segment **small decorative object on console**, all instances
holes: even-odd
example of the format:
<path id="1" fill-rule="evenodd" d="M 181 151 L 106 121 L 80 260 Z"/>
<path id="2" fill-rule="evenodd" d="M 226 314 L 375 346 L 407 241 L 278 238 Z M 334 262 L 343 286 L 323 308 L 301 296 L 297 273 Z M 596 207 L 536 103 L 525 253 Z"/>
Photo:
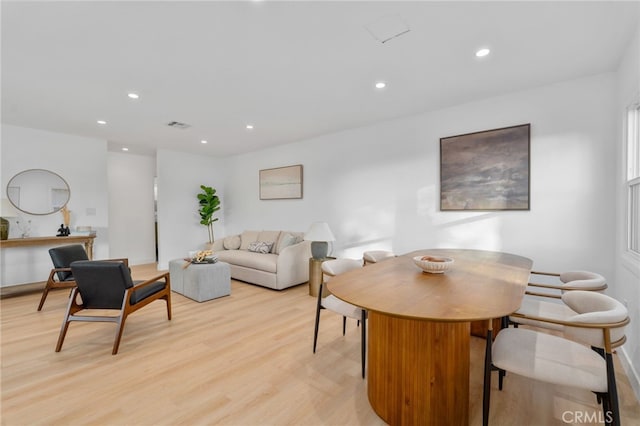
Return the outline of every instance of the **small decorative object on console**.
<path id="1" fill-rule="evenodd" d="M 31 228 L 31 220 L 25 220 L 21 218 L 16 221 L 16 223 L 19 229 L 20 237 L 22 238 L 26 238 L 30 236 Z"/>
<path id="2" fill-rule="evenodd" d="M 450 268 L 450 267 L 454 262 L 453 258 L 434 256 L 426 255 L 424 256 L 419 256 L 413 257 L 414 263 L 424 271 L 422 272 L 433 273 L 443 273 Z"/>
<path id="3" fill-rule="evenodd" d="M 61 237 L 62 236 L 69 236 L 71 233 L 69 227 L 64 225 L 65 224 L 61 224 L 60 227 L 57 232 L 59 233 L 55 236 Z"/>

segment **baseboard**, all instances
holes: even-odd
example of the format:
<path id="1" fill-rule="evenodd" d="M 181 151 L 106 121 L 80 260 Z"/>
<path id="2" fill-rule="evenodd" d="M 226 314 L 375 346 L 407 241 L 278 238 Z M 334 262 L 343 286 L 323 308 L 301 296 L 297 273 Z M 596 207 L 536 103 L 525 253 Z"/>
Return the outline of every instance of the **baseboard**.
<path id="1" fill-rule="evenodd" d="M 637 400 L 640 401 L 640 377 L 632 364 L 624 347 L 615 349 L 620 356 L 618 357 L 628 378 Z"/>
<path id="2" fill-rule="evenodd" d="M 42 292 L 46 285 L 46 281 L 41 281 L 43 282 L 38 282 L 22 284 L 3 287 L 0 287 L 0 299 L 19 296 L 32 293 L 37 293 Z"/>

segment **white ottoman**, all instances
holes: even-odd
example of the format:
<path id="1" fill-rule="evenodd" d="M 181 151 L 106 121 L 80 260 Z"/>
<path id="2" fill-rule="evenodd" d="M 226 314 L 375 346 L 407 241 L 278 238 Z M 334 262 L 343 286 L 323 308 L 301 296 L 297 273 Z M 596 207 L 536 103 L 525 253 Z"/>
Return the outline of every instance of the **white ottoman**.
<path id="1" fill-rule="evenodd" d="M 172 290 L 196 301 L 201 302 L 229 295 L 231 291 L 230 278 L 230 268 L 228 264 L 223 262 L 218 262 L 210 264 L 191 264 L 187 268 L 183 268 L 186 262 L 182 259 L 176 259 L 169 262 L 170 277 Z"/>

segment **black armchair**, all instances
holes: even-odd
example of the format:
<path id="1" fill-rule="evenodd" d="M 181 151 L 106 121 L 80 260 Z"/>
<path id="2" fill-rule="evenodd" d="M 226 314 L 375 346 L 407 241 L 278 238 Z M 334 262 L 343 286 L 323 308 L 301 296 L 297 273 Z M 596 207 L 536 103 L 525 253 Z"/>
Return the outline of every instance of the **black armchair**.
<path id="1" fill-rule="evenodd" d="M 167 272 L 145 281 L 133 281 L 128 267 L 124 262 L 116 261 L 79 261 L 71 263 L 71 268 L 77 287 L 73 288 L 55 351 L 60 352 L 69 325 L 71 321 L 106 322 L 113 322 L 117 324 L 116 334 L 112 354 L 117 354 L 125 323 L 128 315 L 147 305 L 155 300 L 162 299 L 166 300 L 168 320 L 171 320 L 171 301 L 170 278 Z M 108 309 L 120 311 L 117 316 L 100 316 L 78 315 L 78 312 L 89 309 Z M 81 303 L 77 300 L 80 295 Z"/>
<path id="2" fill-rule="evenodd" d="M 71 288 L 75 287 L 75 281 L 71 272 L 70 265 L 73 261 L 88 260 L 87 253 L 82 245 L 69 245 L 67 246 L 57 247 L 49 250 L 49 254 L 52 260 L 54 267 L 51 271 L 42 294 L 40 302 L 37 310 L 40 311 L 44 304 L 50 290 L 57 288 Z"/>
<path id="3" fill-rule="evenodd" d="M 50 290 L 61 288 L 72 288 L 76 286 L 75 280 L 72 273 L 70 266 L 72 262 L 77 261 L 89 260 L 87 253 L 82 245 L 77 244 L 51 248 L 49 252 L 54 267 L 51 271 L 42 294 L 40 302 L 37 310 L 41 311 Z M 127 259 L 109 259 L 123 262 L 128 265 Z"/>

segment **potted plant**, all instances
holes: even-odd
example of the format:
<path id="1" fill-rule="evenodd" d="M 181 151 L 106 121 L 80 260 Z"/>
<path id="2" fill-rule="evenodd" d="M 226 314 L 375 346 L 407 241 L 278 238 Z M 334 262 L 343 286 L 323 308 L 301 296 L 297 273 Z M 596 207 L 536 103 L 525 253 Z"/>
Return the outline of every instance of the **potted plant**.
<path id="1" fill-rule="evenodd" d="M 199 223 L 208 227 L 209 239 L 209 244 L 213 244 L 214 240 L 213 223 L 219 219 L 213 217 L 214 213 L 220 209 L 220 199 L 216 194 L 216 190 L 211 187 L 200 185 L 202 192 L 196 195 L 199 201 L 199 208 L 198 212 L 201 219 Z"/>

